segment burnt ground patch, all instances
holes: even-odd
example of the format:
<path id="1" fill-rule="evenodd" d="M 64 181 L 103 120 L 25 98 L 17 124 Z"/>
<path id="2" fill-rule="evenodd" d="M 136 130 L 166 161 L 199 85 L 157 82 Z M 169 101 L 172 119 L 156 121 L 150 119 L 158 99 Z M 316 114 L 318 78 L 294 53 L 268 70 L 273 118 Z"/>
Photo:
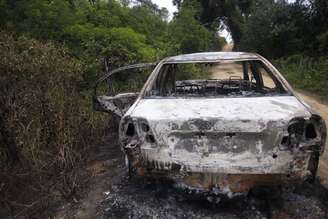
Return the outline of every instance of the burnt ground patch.
<path id="1" fill-rule="evenodd" d="M 151 182 L 138 179 L 130 180 L 122 174 L 120 182 L 112 185 L 112 189 L 109 195 L 102 201 L 98 207 L 102 214 L 103 218 L 327 218 L 327 190 L 321 190 L 320 185 L 316 184 L 312 185 L 302 185 L 295 189 L 285 189 L 281 195 L 273 197 L 268 197 L 267 194 L 252 194 L 247 197 L 219 203 L 212 203 L 208 196 L 201 199 L 194 199 L 187 194 L 180 193 L 169 184 L 162 182 Z"/>

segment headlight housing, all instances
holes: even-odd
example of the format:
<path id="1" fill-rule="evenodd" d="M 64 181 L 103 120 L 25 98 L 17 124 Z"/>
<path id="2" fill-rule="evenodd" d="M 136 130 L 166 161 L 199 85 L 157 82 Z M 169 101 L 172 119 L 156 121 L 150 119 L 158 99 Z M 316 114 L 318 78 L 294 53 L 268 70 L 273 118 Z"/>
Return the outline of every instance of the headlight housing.
<path id="1" fill-rule="evenodd" d="M 324 120 L 318 115 L 313 115 L 310 119 L 302 118 L 295 118 L 290 121 L 288 125 L 287 130 L 281 140 L 280 149 L 285 150 L 289 149 L 302 148 L 306 150 L 312 148 L 318 148 L 313 150 L 318 150 L 322 153 L 324 149 L 326 137 L 326 128 Z"/>
<path id="2" fill-rule="evenodd" d="M 140 121 L 139 122 L 139 129 L 140 137 L 146 142 L 151 144 L 155 144 L 156 142 L 155 137 L 147 121 L 143 120 L 142 120 Z"/>

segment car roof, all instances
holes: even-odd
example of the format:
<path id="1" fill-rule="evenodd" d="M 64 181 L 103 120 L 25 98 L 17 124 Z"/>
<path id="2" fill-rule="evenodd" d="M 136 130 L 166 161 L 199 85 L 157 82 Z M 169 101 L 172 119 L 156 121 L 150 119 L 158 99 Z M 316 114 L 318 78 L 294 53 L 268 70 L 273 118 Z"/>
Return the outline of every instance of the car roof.
<path id="1" fill-rule="evenodd" d="M 254 59 L 260 59 L 259 55 L 255 54 L 256 53 L 236 52 L 201 52 L 203 53 L 198 53 L 186 54 L 177 56 L 169 57 L 165 59 L 165 62 L 169 63 L 182 62 L 213 62 L 223 60 L 233 60 Z"/>

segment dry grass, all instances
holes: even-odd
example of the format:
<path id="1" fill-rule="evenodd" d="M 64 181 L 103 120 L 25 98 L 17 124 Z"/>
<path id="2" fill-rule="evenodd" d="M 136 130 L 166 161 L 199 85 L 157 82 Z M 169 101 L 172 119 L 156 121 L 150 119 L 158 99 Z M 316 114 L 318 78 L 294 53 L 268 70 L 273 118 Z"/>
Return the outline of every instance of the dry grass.
<path id="1" fill-rule="evenodd" d="M 85 174 L 77 171 L 91 149 L 91 146 L 98 142 L 101 137 L 104 122 L 99 116 L 93 114 L 87 99 L 83 98 L 80 90 L 82 67 L 78 61 L 70 57 L 63 48 L 59 48 L 49 43 L 41 43 L 37 41 L 22 37 L 17 38 L 12 34 L 0 32 L 0 129 L 0 215 L 20 217 L 42 213 L 41 209 L 46 209 L 48 205 L 48 200 L 59 200 L 63 198 L 74 201 L 77 197 L 77 191 L 82 184 L 81 175 Z"/>

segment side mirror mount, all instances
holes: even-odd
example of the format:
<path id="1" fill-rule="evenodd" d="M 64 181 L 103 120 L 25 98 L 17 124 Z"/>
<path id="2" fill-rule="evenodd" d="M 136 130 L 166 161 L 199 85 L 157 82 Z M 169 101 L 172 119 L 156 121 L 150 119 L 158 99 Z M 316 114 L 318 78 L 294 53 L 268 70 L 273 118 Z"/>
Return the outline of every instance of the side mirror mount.
<path id="1" fill-rule="evenodd" d="M 96 111 L 111 113 L 121 117 L 125 114 L 130 107 L 135 101 L 139 95 L 139 93 L 122 93 L 115 96 L 98 96 L 97 91 L 100 84 L 104 82 L 108 82 L 110 93 L 113 93 L 111 82 L 111 77 L 115 74 L 124 71 L 132 69 L 139 69 L 154 68 L 158 63 L 144 63 L 131 65 L 118 68 L 109 72 L 107 64 L 105 62 L 106 71 L 108 73 L 96 81 L 94 88 L 94 92 L 92 100 L 93 108 Z"/>
<path id="2" fill-rule="evenodd" d="M 115 96 L 94 96 L 93 99 L 93 109 L 96 111 L 111 113 L 112 113 L 120 117 L 122 117 L 130 107 L 135 101 L 139 95 L 139 93 L 123 93 Z"/>
<path id="3" fill-rule="evenodd" d="M 107 106 L 106 105 L 107 102 L 106 99 L 110 99 L 112 97 L 106 96 L 94 96 L 93 99 L 93 109 L 94 111 L 105 112 L 110 112 Z"/>

